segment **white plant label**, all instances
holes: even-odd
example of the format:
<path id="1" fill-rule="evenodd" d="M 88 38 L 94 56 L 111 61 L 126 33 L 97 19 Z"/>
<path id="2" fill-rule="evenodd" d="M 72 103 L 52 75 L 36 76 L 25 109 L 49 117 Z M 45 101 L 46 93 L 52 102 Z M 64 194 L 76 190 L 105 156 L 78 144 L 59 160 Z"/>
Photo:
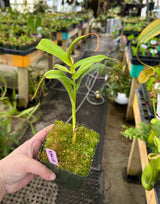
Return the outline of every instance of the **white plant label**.
<path id="1" fill-rule="evenodd" d="M 50 149 L 46 148 L 46 152 L 50 163 L 51 163 L 58 166 L 58 161 L 57 157 L 56 152 Z"/>

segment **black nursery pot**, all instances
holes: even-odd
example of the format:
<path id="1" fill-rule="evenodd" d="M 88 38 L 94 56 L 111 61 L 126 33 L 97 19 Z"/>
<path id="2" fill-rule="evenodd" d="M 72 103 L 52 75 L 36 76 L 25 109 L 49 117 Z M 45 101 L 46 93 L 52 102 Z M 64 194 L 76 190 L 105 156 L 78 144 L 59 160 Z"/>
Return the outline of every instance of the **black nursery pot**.
<path id="1" fill-rule="evenodd" d="M 67 188 L 73 190 L 77 191 L 81 189 L 87 178 L 89 174 L 90 168 L 92 166 L 92 162 L 94 159 L 94 155 L 95 155 L 99 140 L 99 134 L 93 131 L 87 130 L 86 133 L 83 135 L 86 136 L 87 134 L 87 137 L 83 137 L 81 138 L 83 142 L 81 144 L 81 140 L 79 140 L 80 144 L 82 145 L 80 150 L 78 151 L 77 149 L 76 153 L 81 157 L 79 154 L 82 154 L 84 158 L 84 156 L 81 151 L 82 150 L 84 145 L 84 151 L 88 152 L 87 151 L 89 147 L 89 141 L 85 146 L 84 138 L 86 139 L 89 135 L 91 133 L 93 133 L 89 136 L 93 136 L 92 140 L 95 136 L 95 141 L 92 141 L 92 146 L 90 146 L 89 157 L 87 160 L 87 163 L 85 163 L 85 157 L 83 161 L 80 158 L 80 169 L 77 169 L 77 171 L 71 171 L 69 167 L 71 166 L 67 166 L 66 168 L 61 168 L 61 166 L 58 166 L 58 163 L 56 154 L 57 153 L 50 149 L 56 149 L 56 147 L 52 147 L 55 145 L 49 145 L 52 144 L 52 137 L 47 137 L 44 141 L 41 146 L 38 154 L 38 158 L 42 164 L 43 164 L 49 168 L 50 170 L 56 174 L 56 178 L 54 181 L 55 183 Z M 73 162 L 73 164 L 72 169 L 75 164 L 75 168 L 78 168 L 78 160 L 74 161 L 74 159 L 70 158 L 69 159 L 67 154 L 67 157 L 64 157 L 66 161 L 63 162 L 71 161 L 67 165 L 68 165 Z M 67 125 L 67 133 L 68 135 L 70 130 L 72 133 L 72 126 L 68 124 L 69 129 Z M 66 151 L 69 154 L 70 151 L 68 151 L 70 147 L 71 144 L 65 146 Z M 78 134 L 83 134 L 83 132 L 85 128 L 83 127 L 79 127 L 79 130 L 83 130 Z M 64 148 L 57 144 L 61 141 L 59 139 L 56 145 L 57 146 L 62 150 Z M 54 129 L 53 131 L 53 135 L 54 135 L 58 134 L 57 138 L 59 135 L 57 130 L 56 129 L 57 133 L 54 132 Z M 60 121 L 58 122 L 57 120 L 56 125 L 60 123 L 62 125 L 64 123 Z M 64 131 L 66 127 L 64 126 L 61 126 L 60 131 L 63 127 L 63 131 Z M 81 176 L 81 173 L 77 173 L 81 169 L 83 173 Z M 61 162 L 59 161 L 61 163 L 63 159 L 61 157 Z M 81 162 L 84 161 L 85 165 Z M 62 144 L 64 145 L 63 141 Z M 58 151 L 57 154 L 59 154 Z"/>
<path id="2" fill-rule="evenodd" d="M 68 171 L 64 170 L 63 170 L 57 166 L 49 162 L 44 161 L 40 159 L 41 163 L 42 163 L 46 166 L 52 171 L 56 174 L 56 179 L 53 181 L 57 184 L 67 188 L 73 190 L 77 191 L 81 189 L 83 185 L 84 184 L 87 177 L 74 174 Z"/>
<path id="3" fill-rule="evenodd" d="M 76 174 L 73 173 L 66 170 L 64 170 L 60 168 L 56 165 L 53 164 L 48 161 L 45 161 L 41 159 L 41 153 L 43 149 L 45 142 L 44 140 L 44 143 L 41 145 L 38 157 L 40 162 L 46 166 L 53 172 L 56 174 L 56 179 L 53 181 L 57 184 L 67 188 L 73 190 L 77 191 L 81 189 L 88 175 L 87 176 L 83 176 Z"/>

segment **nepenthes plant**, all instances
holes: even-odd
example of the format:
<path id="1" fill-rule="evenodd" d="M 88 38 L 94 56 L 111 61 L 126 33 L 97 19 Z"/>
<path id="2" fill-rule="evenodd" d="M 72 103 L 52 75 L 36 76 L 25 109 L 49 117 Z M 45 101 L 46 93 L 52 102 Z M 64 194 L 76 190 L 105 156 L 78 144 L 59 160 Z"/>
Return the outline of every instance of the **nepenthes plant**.
<path id="1" fill-rule="evenodd" d="M 46 72 L 40 82 L 38 86 L 37 91 L 44 78 L 51 79 L 58 79 L 63 85 L 67 91 L 69 96 L 72 108 L 72 125 L 73 131 L 72 144 L 74 144 L 76 140 L 76 95 L 81 83 L 83 78 L 88 74 L 93 71 L 100 68 L 100 67 L 104 69 L 105 65 L 99 62 L 103 61 L 105 59 L 112 59 L 104 55 L 97 55 L 85 58 L 80 60 L 75 63 L 74 62 L 73 58 L 71 57 L 71 53 L 73 49 L 78 42 L 84 38 L 85 38 L 90 35 L 95 35 L 97 38 L 97 48 L 94 50 L 96 51 L 98 50 L 99 42 L 99 37 L 97 34 L 93 33 L 89 33 L 89 34 L 81 36 L 74 40 L 71 44 L 66 52 L 59 46 L 57 45 L 53 42 L 47 39 L 42 39 L 36 48 L 40 50 L 44 51 L 57 57 L 62 60 L 65 65 L 65 66 L 61 64 L 55 64 L 54 69 Z"/>

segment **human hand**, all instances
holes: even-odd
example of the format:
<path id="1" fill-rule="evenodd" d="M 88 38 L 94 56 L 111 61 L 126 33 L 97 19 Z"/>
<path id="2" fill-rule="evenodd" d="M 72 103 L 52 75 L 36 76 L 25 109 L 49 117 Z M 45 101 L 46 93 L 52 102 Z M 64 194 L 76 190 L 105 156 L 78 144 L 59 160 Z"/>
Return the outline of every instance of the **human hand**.
<path id="1" fill-rule="evenodd" d="M 25 142 L 25 143 L 21 145 L 10 154 L 6 157 L 4 159 L 0 160 L 0 201 L 2 200 L 4 196 L 8 193 L 13 193 L 21 189 L 31 181 L 37 175 L 44 179 L 49 180 L 54 180 L 56 175 L 52 172 L 45 166 L 41 163 L 39 161 L 35 160 L 37 154 L 40 146 L 44 140 L 52 126 L 52 125 L 44 129 L 39 132 L 29 140 Z M 2 197 L 2 193 L 3 191 L 3 195 Z"/>

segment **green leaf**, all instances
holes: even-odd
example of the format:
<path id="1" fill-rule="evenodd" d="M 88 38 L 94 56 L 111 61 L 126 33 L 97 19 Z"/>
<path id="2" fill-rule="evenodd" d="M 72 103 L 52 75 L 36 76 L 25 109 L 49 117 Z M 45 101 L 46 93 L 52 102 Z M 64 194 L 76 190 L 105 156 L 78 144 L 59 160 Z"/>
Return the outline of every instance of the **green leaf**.
<path id="1" fill-rule="evenodd" d="M 95 63 L 97 64 L 92 65 L 80 78 L 77 83 L 76 88 L 76 92 L 77 92 L 80 86 L 82 79 L 88 74 L 93 71 L 97 69 L 102 69 L 100 68 L 104 69 L 106 66 L 105 65 L 100 63 Z"/>
<path id="2" fill-rule="evenodd" d="M 75 69 L 80 66 L 80 67 L 77 72 L 80 72 L 83 67 L 91 63 L 93 63 L 91 64 L 97 63 L 105 59 L 107 59 L 107 56 L 103 55 L 97 55 L 93 56 L 80 60 L 76 63 L 75 63 L 73 67 L 75 68 L 73 69 Z"/>
<path id="3" fill-rule="evenodd" d="M 65 51 L 60 47 L 53 42 L 47 39 L 42 39 L 39 44 L 38 44 L 36 48 L 40 50 L 44 51 L 53 55 L 59 58 L 66 64 L 70 66 L 71 65 L 71 61 L 69 60 Z"/>
<path id="4" fill-rule="evenodd" d="M 32 109 L 30 109 L 30 111 L 27 117 L 28 120 L 31 116 L 35 121 L 36 119 L 37 118 L 33 115 L 38 108 L 39 108 L 40 104 L 39 102 L 37 105 L 32 107 Z"/>
<path id="5" fill-rule="evenodd" d="M 66 72 L 71 73 L 69 69 L 68 69 L 62 65 L 58 64 L 55 64 L 55 68 L 56 68 L 62 71 Z"/>
<path id="6" fill-rule="evenodd" d="M 34 16 L 32 15 L 30 15 L 28 19 L 28 28 L 29 26 L 32 30 L 33 32 L 35 29 L 34 20 Z"/>
<path id="7" fill-rule="evenodd" d="M 69 83 L 69 84 L 73 84 L 72 80 L 67 77 L 61 70 L 51 70 L 47 72 L 44 74 L 44 78 L 45 77 L 49 79 L 57 79 L 65 81 Z"/>
<path id="8" fill-rule="evenodd" d="M 9 153 L 9 148 L 5 143 L 3 146 L 3 156 L 7 156 Z"/>
<path id="9" fill-rule="evenodd" d="M 152 68 L 148 68 L 143 70 L 142 70 L 139 75 L 138 78 L 138 82 L 141 83 L 146 83 L 149 79 L 155 72 L 156 71 Z"/>
<path id="10" fill-rule="evenodd" d="M 40 17 L 41 16 L 36 16 L 35 27 L 36 30 L 37 28 L 37 27 L 41 26 L 42 20 Z"/>
<path id="11" fill-rule="evenodd" d="M 19 145 L 19 141 L 14 137 L 12 135 L 10 139 L 16 144 Z M 18 135 L 18 134 L 17 133 L 17 135 Z"/>
<path id="12" fill-rule="evenodd" d="M 75 71 L 75 79 L 77 79 L 87 70 L 95 63 L 93 62 L 94 63 L 89 63 L 84 66 L 81 66 L 77 71 L 76 73 Z"/>
<path id="13" fill-rule="evenodd" d="M 82 35 L 84 36 L 81 36 L 75 39 L 71 44 L 68 49 L 67 53 L 67 57 L 70 58 L 70 55 L 72 50 L 77 43 L 84 38 L 88 36 L 86 35 Z"/>
<path id="14" fill-rule="evenodd" d="M 7 125 L 7 132 L 10 133 L 11 129 L 11 125 L 10 121 Z"/>
<path id="15" fill-rule="evenodd" d="M 72 104 L 74 100 L 72 87 L 71 85 L 73 84 L 72 80 L 67 77 L 61 70 L 51 70 L 47 72 L 47 74 L 46 72 L 44 76 L 49 79 L 58 79 L 63 85 L 66 89 L 69 95 L 71 102 Z"/>
<path id="16" fill-rule="evenodd" d="M 138 38 L 139 44 L 145 42 L 158 35 L 159 33 L 160 35 L 160 19 L 156 19 L 156 20 L 152 22 L 145 28 L 143 30 L 140 34 Z"/>
<path id="17" fill-rule="evenodd" d="M 0 113 L 0 117 L 6 117 L 11 116 L 15 114 L 17 114 L 17 110 L 14 108 L 6 112 Z"/>
<path id="18" fill-rule="evenodd" d="M 18 118 L 21 117 L 25 117 L 33 111 L 34 107 L 33 107 L 26 109 L 21 112 L 17 115 L 14 117 Z"/>
<path id="19" fill-rule="evenodd" d="M 158 137 L 154 137 L 154 143 L 158 150 L 159 153 L 160 151 L 160 139 Z"/>
<path id="20" fill-rule="evenodd" d="M 156 135 L 156 136 L 160 136 L 160 125 L 158 123 L 154 123 L 154 125 L 152 125 L 152 128 L 154 132 Z"/>

